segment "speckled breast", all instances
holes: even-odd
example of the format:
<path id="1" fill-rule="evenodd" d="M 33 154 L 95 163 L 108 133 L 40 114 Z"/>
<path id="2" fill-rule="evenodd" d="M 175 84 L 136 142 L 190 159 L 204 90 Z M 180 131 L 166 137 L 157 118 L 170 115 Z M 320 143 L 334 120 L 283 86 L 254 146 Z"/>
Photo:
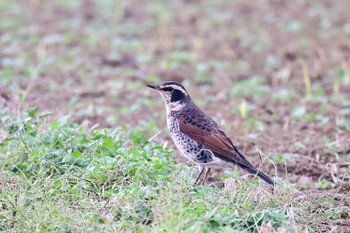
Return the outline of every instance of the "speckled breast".
<path id="1" fill-rule="evenodd" d="M 182 155 L 188 159 L 198 163 L 205 163 L 210 162 L 212 161 L 211 154 L 209 151 L 203 148 L 203 145 L 199 144 L 193 140 L 185 134 L 180 131 L 179 127 L 178 122 L 175 118 L 169 117 L 168 118 L 167 122 L 170 133 L 170 134 L 175 144 L 179 150 Z"/>

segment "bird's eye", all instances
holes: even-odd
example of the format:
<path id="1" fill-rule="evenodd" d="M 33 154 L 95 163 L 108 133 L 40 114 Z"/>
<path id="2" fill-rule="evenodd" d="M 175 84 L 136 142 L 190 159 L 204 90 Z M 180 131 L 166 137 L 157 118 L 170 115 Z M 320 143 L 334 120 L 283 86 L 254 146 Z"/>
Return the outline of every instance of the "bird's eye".
<path id="1" fill-rule="evenodd" d="M 175 90 L 171 87 L 167 87 L 162 89 L 164 91 L 170 91 L 168 92 Z"/>

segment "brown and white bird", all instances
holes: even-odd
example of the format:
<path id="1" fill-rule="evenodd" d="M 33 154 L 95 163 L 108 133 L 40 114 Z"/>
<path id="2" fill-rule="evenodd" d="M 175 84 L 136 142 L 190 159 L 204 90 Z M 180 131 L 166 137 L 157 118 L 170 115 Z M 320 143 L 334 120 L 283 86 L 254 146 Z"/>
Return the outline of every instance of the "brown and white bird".
<path id="1" fill-rule="evenodd" d="M 274 185 L 274 182 L 265 174 L 254 167 L 236 147 L 233 143 L 219 127 L 215 121 L 207 115 L 198 107 L 194 103 L 185 88 L 180 83 L 169 81 L 157 85 L 153 84 L 146 85 L 158 91 L 165 101 L 167 114 L 167 123 L 172 139 L 182 155 L 199 165 L 200 172 L 196 180 L 195 184 L 203 184 L 211 168 L 218 167 L 228 167 L 232 168 L 236 165 L 250 173 L 258 176 L 270 185 Z M 202 180 L 200 180 L 205 170 L 206 171 Z"/>

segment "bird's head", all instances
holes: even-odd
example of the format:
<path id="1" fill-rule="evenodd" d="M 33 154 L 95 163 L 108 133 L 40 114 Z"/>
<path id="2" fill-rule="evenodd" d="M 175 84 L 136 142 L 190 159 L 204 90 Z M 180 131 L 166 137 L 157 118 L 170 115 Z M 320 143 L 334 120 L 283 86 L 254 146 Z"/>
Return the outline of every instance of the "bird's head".
<path id="1" fill-rule="evenodd" d="M 185 88 L 180 84 L 176 82 L 170 81 L 169 81 L 159 84 L 148 84 L 147 86 L 158 91 L 160 93 L 164 100 L 166 104 L 168 110 L 174 111 L 178 111 L 182 109 L 186 104 L 191 103 L 191 99 Z"/>

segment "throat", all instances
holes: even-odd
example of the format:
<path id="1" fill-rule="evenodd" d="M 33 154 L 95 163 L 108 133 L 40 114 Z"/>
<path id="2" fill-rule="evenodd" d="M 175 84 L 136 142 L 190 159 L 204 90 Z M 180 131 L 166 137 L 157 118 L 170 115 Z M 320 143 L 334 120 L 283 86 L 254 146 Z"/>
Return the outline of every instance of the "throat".
<path id="1" fill-rule="evenodd" d="M 168 107 L 170 111 L 179 111 L 183 109 L 185 105 L 185 104 L 179 101 L 177 102 L 172 102 L 174 103 L 170 102 L 167 107 L 167 109 Z"/>

